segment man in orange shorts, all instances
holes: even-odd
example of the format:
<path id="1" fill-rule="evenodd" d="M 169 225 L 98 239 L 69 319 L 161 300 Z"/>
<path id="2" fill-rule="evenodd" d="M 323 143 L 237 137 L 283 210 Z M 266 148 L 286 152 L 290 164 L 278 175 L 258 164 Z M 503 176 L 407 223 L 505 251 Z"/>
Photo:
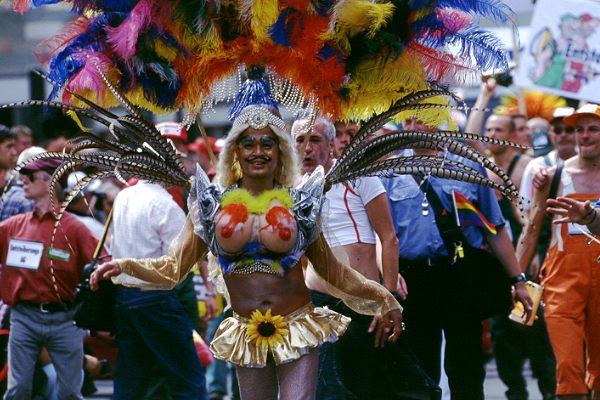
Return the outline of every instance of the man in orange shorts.
<path id="1" fill-rule="evenodd" d="M 542 283 L 545 288 L 544 294 L 547 326 L 557 362 L 557 394 L 560 399 L 587 400 L 588 390 L 592 390 L 594 400 L 600 400 L 600 247 L 584 234 L 586 221 L 578 221 L 582 223 L 555 224 L 550 249 L 541 270 Z M 600 198 L 600 106 L 589 104 L 563 120 L 575 128 L 579 154 L 566 161 L 560 172 L 559 195 L 567 198 L 594 203 Z M 540 186 L 534 196 L 534 205 L 517 253 L 522 257 L 520 265 L 526 265 L 535 250 L 532 246 L 542 220 L 551 180 L 557 168 L 553 167 L 540 173 L 534 180 Z M 590 218 L 596 214 L 590 213 Z"/>

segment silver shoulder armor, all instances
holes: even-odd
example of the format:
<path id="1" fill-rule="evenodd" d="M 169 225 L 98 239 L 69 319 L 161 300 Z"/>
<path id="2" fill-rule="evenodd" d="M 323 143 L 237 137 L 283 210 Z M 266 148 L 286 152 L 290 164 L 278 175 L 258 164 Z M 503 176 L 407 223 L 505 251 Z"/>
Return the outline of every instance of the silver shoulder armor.
<path id="1" fill-rule="evenodd" d="M 291 195 L 294 201 L 293 212 L 296 217 L 298 225 L 298 242 L 296 247 L 305 249 L 310 244 L 317 239 L 320 233 L 319 221 L 325 180 L 323 166 L 318 166 L 305 182 L 295 189 L 291 189 Z"/>
<path id="2" fill-rule="evenodd" d="M 188 198 L 188 207 L 190 216 L 194 226 L 194 232 L 204 241 L 208 244 L 211 250 L 214 250 L 215 243 L 214 226 L 214 222 L 224 190 L 223 185 L 212 184 L 206 174 L 198 164 L 196 170 L 196 175 L 192 177 L 190 194 Z"/>

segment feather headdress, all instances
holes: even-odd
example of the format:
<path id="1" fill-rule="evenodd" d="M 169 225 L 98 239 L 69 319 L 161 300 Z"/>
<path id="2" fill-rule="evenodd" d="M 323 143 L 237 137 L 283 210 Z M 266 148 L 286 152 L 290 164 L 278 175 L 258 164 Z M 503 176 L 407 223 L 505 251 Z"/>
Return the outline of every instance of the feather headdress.
<path id="1" fill-rule="evenodd" d="M 434 133 L 399 130 L 371 141 L 366 140 L 392 117 L 418 114 L 421 121 L 437 126 L 448 118 L 444 113 L 457 99 L 442 88 L 449 83 L 463 83 L 477 77 L 480 70 L 507 70 L 505 53 L 497 39 L 478 28 L 478 18 L 486 18 L 496 22 L 514 24 L 512 11 L 499 0 L 394 0 L 388 1 L 356 0 L 236 0 L 225 2 L 209 0 L 71 0 L 72 11 L 79 17 L 56 37 L 45 41 L 39 54 L 49 68 L 49 79 L 54 87 L 49 100 L 17 103 L 3 107 L 45 105 L 87 117 L 109 128 L 113 138 L 102 139 L 87 131 L 75 140 L 75 148 L 70 154 L 46 153 L 35 157 L 58 158 L 64 161 L 53 177 L 54 182 L 74 166 L 91 165 L 97 170 L 82 185 L 94 177 L 112 174 L 123 180 L 134 177 L 183 186 L 190 185 L 178 155 L 152 125 L 142 118 L 139 106 L 156 112 L 187 108 L 192 114 L 223 100 L 236 100 L 230 118 L 234 118 L 249 104 L 261 104 L 270 109 L 280 104 L 297 109 L 308 107 L 336 119 L 365 121 L 353 141 L 326 177 L 327 185 L 364 175 L 383 175 L 391 173 L 419 173 L 489 185 L 510 196 L 516 195 L 515 187 L 501 170 L 464 144 L 462 140 L 493 140 L 449 131 Z M 504 186 L 495 183 L 465 165 L 447 162 L 443 157 L 412 157 L 378 161 L 385 154 L 408 147 L 440 149 L 457 153 L 489 168 L 506 181 Z M 14 8 L 20 12 L 58 0 L 18 0 Z M 107 109 L 115 105 L 123 106 L 127 115 L 116 115 Z M 64 202 L 56 213 L 61 214 L 66 206 Z M 62 102 L 54 101 L 60 94 Z"/>
<path id="2" fill-rule="evenodd" d="M 505 70 L 507 66 L 504 50 L 496 37 L 478 28 L 478 18 L 515 26 L 513 12 L 500 0 L 441 0 L 425 1 L 403 0 L 380 1 L 362 0 L 238 0 L 226 2 L 207 0 L 66 0 L 78 18 L 58 36 L 45 42 L 41 61 L 48 63 L 51 77 L 56 86 L 51 95 L 52 100 L 66 87 L 76 94 L 91 94 L 102 85 L 100 77 L 93 73 L 89 56 L 102 63 L 104 73 L 119 84 L 118 88 L 132 103 L 156 112 L 185 108 L 195 113 L 215 101 L 214 89 L 219 86 L 222 98 L 234 98 L 241 85 L 228 85 L 229 93 L 223 93 L 222 81 L 239 75 L 240 68 L 264 67 L 274 96 L 284 99 L 296 96 L 296 104 L 313 102 L 321 112 L 338 119 L 366 120 L 383 111 L 404 96 L 430 88 L 429 82 L 464 83 L 477 78 L 480 70 Z M 58 0 L 17 0 L 14 6 L 20 13 Z M 93 99 L 99 106 L 110 107 L 117 104 L 102 93 Z M 63 102 L 74 101 L 72 96 L 63 92 Z"/>

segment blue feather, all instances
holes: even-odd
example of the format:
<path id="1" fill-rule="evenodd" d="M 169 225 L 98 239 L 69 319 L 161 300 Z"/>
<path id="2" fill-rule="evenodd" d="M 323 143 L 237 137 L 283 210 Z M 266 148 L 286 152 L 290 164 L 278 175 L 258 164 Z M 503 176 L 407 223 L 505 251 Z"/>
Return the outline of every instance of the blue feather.
<path id="1" fill-rule="evenodd" d="M 244 108 L 250 105 L 266 105 L 277 109 L 277 104 L 272 100 L 270 89 L 267 82 L 263 77 L 265 67 L 251 66 L 247 74 L 248 78 L 243 84 L 235 99 L 229 114 L 229 120 L 232 121 L 239 115 Z"/>
<path id="2" fill-rule="evenodd" d="M 293 31 L 295 23 L 295 19 L 289 18 L 298 12 L 291 8 L 287 8 L 282 10 L 275 24 L 272 25 L 269 30 L 269 34 L 271 38 L 276 44 L 281 45 L 287 47 L 291 47 L 291 43 L 290 36 Z"/>
<path id="3" fill-rule="evenodd" d="M 321 61 L 325 61 L 331 58 L 332 57 L 336 57 L 336 58 L 339 64 L 343 63 L 343 54 L 337 49 L 327 44 L 320 48 L 318 53 L 318 57 Z"/>
<path id="4" fill-rule="evenodd" d="M 55 83 L 48 99 L 52 99 L 56 97 L 60 88 L 64 86 L 68 80 L 72 78 L 86 63 L 86 54 L 92 52 L 101 52 L 107 49 L 105 26 L 117 26 L 125 18 L 126 14 L 122 13 L 108 13 L 99 15 L 92 20 L 88 26 L 88 30 L 78 36 L 67 46 L 52 59 L 49 64 L 49 78 Z"/>
<path id="5" fill-rule="evenodd" d="M 177 95 L 181 87 L 181 82 L 173 70 L 157 63 L 147 64 L 142 74 L 137 76 L 137 80 L 141 85 L 146 99 L 162 108 L 170 109 L 175 106 Z"/>
<path id="6" fill-rule="evenodd" d="M 31 6 L 35 8 L 40 7 L 45 5 L 54 4 L 58 3 L 59 2 L 63 0 L 34 0 L 31 2 Z"/>
<path id="7" fill-rule="evenodd" d="M 431 8 L 438 7 L 440 1 L 438 0 L 409 0 L 408 2 L 409 8 L 413 11 L 421 10 L 427 8 Z M 400 0 L 400 3 L 404 4 L 406 0 Z"/>
<path id="8" fill-rule="evenodd" d="M 127 12 L 131 11 L 138 1 L 136 0 L 100 0 L 92 1 L 78 0 L 73 2 L 73 6 L 72 11 L 78 14 L 82 14 L 86 11 L 93 10 L 93 11 L 112 12 Z"/>
<path id="9" fill-rule="evenodd" d="M 508 23 L 515 24 L 515 15 L 512 9 L 502 1 L 498 0 L 441 0 L 439 6 L 443 8 L 449 8 L 463 11 L 472 15 L 475 14 L 503 24 Z"/>
<path id="10" fill-rule="evenodd" d="M 439 38 L 424 37 L 419 40 L 421 43 L 434 48 L 443 48 L 449 45 L 456 46 L 457 50 L 451 53 L 457 53 L 461 58 L 474 59 L 479 67 L 484 70 L 508 70 L 507 52 L 500 40 L 490 32 L 483 31 L 474 26 L 472 26 L 451 34 L 446 34 Z"/>

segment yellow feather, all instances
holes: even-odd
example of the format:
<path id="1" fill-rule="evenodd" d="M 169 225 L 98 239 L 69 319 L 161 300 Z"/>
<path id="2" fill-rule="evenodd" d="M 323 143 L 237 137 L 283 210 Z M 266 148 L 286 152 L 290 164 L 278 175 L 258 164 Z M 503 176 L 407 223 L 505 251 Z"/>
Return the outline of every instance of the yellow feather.
<path id="1" fill-rule="evenodd" d="M 450 108 L 441 109 L 412 110 L 400 113 L 394 116 L 393 120 L 399 123 L 403 123 L 408 120 L 415 118 L 424 123 L 425 125 L 436 128 L 446 125 L 443 129 L 455 130 L 458 128 L 451 116 Z M 423 101 L 423 103 L 447 105 L 450 106 L 451 102 L 448 98 L 442 97 L 434 97 Z"/>
<path id="2" fill-rule="evenodd" d="M 347 120 L 366 120 L 375 114 L 387 111 L 394 102 L 409 94 L 428 89 L 424 68 L 414 56 L 407 53 L 395 60 L 381 58 L 377 59 L 367 60 L 358 66 L 347 86 L 348 90 L 348 96 L 346 102 L 342 104 L 342 119 Z M 437 127 L 443 123 L 450 121 L 450 113 L 448 109 L 434 109 L 430 110 L 410 111 L 395 117 L 395 121 L 402 122 L 410 116 L 415 116 L 420 120 L 428 125 Z M 435 103 L 428 99 L 425 103 Z"/>
<path id="3" fill-rule="evenodd" d="M 354 71 L 347 86 L 348 94 L 346 101 L 342 105 L 342 113 L 344 117 L 350 120 L 356 119 L 363 120 L 370 118 L 373 114 L 385 111 L 397 100 L 408 94 L 427 88 L 425 76 L 423 68 L 416 59 L 405 54 L 396 60 L 390 59 L 386 60 L 382 57 L 363 61 Z"/>
<path id="4" fill-rule="evenodd" d="M 175 59 L 177 55 L 177 50 L 170 46 L 165 45 L 163 41 L 157 39 L 154 43 L 154 48 L 157 54 L 165 59 L 169 61 L 171 61 Z"/>
<path id="5" fill-rule="evenodd" d="M 278 0 L 245 0 L 240 2 L 239 7 L 241 19 L 245 22 L 250 22 L 252 31 L 257 41 L 261 42 L 268 39 L 268 30 L 277 20 L 279 13 L 279 4 Z"/>
<path id="6" fill-rule="evenodd" d="M 151 102 L 146 99 L 143 92 L 142 88 L 138 88 L 131 92 L 128 92 L 126 97 L 134 104 L 138 105 L 138 106 L 146 109 L 156 114 L 164 114 L 176 111 L 178 108 L 168 109 L 162 108 Z"/>
<path id="7" fill-rule="evenodd" d="M 395 6 L 391 3 L 376 3 L 366 0 L 340 0 L 336 5 L 334 9 L 332 21 L 330 27 L 330 31 L 335 31 L 344 36 L 353 36 L 363 30 L 367 30 L 370 37 L 374 35 L 378 29 L 384 26 L 393 14 Z"/>
<path id="8" fill-rule="evenodd" d="M 84 132 L 88 132 L 92 130 L 91 129 L 84 126 L 78 116 L 76 112 L 72 110 L 69 110 L 66 112 L 69 117 L 74 120 L 74 121 L 78 126 L 80 130 Z"/>

